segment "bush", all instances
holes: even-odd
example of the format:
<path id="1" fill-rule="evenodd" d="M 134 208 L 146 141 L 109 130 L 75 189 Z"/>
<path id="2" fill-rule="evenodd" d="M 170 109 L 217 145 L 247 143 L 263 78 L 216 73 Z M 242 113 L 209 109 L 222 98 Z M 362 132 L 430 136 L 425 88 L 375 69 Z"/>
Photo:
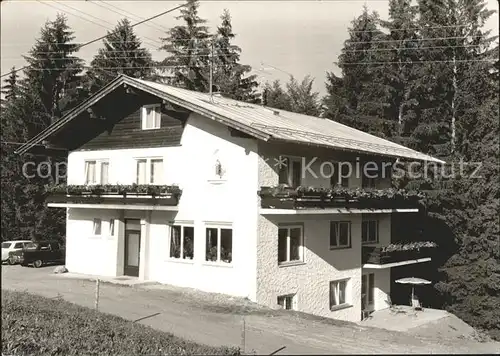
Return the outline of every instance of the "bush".
<path id="1" fill-rule="evenodd" d="M 191 355 L 195 354 L 214 355 L 239 355 L 239 349 L 224 347 L 213 347 L 201 345 L 178 338 L 171 334 L 158 331 L 146 326 L 139 324 L 111 315 L 102 313 L 64 301 L 51 299 L 20 292 L 2 291 L 2 354 L 13 355 L 161 355 Z"/>

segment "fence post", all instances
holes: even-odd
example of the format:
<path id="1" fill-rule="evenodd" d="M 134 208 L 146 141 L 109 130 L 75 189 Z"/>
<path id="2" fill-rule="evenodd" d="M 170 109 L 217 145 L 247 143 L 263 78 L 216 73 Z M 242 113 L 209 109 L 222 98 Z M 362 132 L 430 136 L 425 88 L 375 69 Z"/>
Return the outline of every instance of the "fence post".
<path id="1" fill-rule="evenodd" d="M 98 277 L 96 280 L 95 301 L 95 309 L 98 310 L 99 304 L 99 290 L 100 282 Z"/>
<path id="2" fill-rule="evenodd" d="M 246 336 L 246 332 L 245 317 L 243 317 L 242 320 L 241 337 L 241 349 L 244 354 L 245 352 Z"/>

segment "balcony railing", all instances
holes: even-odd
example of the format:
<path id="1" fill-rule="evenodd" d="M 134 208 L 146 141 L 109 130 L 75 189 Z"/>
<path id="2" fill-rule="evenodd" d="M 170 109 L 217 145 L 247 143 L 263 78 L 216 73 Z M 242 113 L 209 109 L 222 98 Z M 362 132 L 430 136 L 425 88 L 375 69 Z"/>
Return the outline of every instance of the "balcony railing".
<path id="1" fill-rule="evenodd" d="M 386 189 L 366 189 L 356 188 L 356 189 L 337 187 L 329 188 L 314 188 L 300 187 L 295 189 L 284 186 L 278 186 L 274 187 L 261 187 L 259 194 L 261 198 L 261 208 L 289 209 L 326 208 L 350 208 L 391 209 L 418 208 L 425 197 L 423 193 L 418 191 L 409 191 L 390 188 Z"/>
<path id="2" fill-rule="evenodd" d="M 362 249 L 362 264 L 368 264 L 381 265 L 422 259 L 425 258 L 432 258 L 437 245 L 431 242 L 412 242 L 414 243 L 400 244 L 393 244 L 381 247 L 363 246 Z"/>
<path id="3" fill-rule="evenodd" d="M 160 185 L 135 185 L 55 185 L 46 187 L 47 195 L 46 202 L 51 203 L 95 204 L 126 204 L 149 205 L 177 206 L 182 192 L 178 186 Z"/>

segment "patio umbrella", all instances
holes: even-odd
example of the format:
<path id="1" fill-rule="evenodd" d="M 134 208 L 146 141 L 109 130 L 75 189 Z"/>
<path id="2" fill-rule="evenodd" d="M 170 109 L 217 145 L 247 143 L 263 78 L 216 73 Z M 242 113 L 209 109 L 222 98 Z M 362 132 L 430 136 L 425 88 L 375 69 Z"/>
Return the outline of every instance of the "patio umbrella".
<path id="1" fill-rule="evenodd" d="M 412 286 L 412 301 L 414 298 L 414 286 L 417 285 L 422 285 L 431 284 L 432 282 L 421 278 L 411 277 L 407 277 L 405 278 L 399 279 L 395 281 L 396 283 L 407 284 L 411 284 Z"/>

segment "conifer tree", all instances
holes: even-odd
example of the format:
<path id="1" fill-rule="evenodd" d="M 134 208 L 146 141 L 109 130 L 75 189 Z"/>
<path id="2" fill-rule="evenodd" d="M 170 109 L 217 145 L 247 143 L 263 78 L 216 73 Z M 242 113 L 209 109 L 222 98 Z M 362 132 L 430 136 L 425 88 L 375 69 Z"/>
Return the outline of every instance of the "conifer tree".
<path id="1" fill-rule="evenodd" d="M 108 36 L 103 41 L 103 46 L 92 60 L 90 69 L 87 73 L 87 85 L 91 93 L 93 93 L 101 88 L 120 74 L 124 74 L 131 77 L 142 79 L 151 79 L 154 73 L 154 63 L 151 53 L 147 49 L 143 47 L 141 41 L 136 35 L 128 19 L 124 19 L 119 21 L 117 25 L 112 31 L 108 32 Z"/>
<path id="2" fill-rule="evenodd" d="M 41 30 L 41 34 L 27 56 L 23 56 L 30 66 L 25 70 L 25 86 L 34 93 L 36 92 L 43 109 L 40 125 L 47 125 L 61 117 L 62 113 L 75 105 L 75 101 L 67 99 L 77 95 L 77 89 L 81 83 L 80 73 L 83 68 L 83 60 L 73 55 L 77 48 L 76 44 L 72 42 L 74 38 L 73 33 L 68 26 L 66 16 L 58 14 L 54 21 L 48 21 Z"/>
<path id="3" fill-rule="evenodd" d="M 300 83 L 292 76 L 287 84 L 287 92 L 291 106 L 290 111 L 307 115 L 314 116 L 320 116 L 320 108 L 318 99 L 319 93 L 312 90 L 312 86 L 314 81 L 309 75 L 305 77 Z"/>
<path id="4" fill-rule="evenodd" d="M 328 93 L 323 102 L 326 117 L 372 134 L 384 137 L 392 137 L 397 126 L 397 121 L 385 118 L 386 110 L 389 104 L 390 94 L 390 88 L 386 83 L 384 74 L 385 68 L 381 64 L 387 59 L 387 54 L 380 50 L 385 36 L 378 28 L 379 18 L 377 13 L 370 13 L 365 6 L 362 14 L 352 22 L 352 26 L 349 30 L 349 39 L 345 41 L 344 47 L 338 61 L 338 65 L 342 72 L 342 76 L 338 77 L 333 73 L 328 73 L 326 86 Z"/>
<path id="5" fill-rule="evenodd" d="M 167 37 L 161 38 L 163 45 L 160 49 L 168 52 L 168 56 L 164 60 L 159 63 L 170 76 L 168 83 L 172 85 L 177 86 L 191 90 L 203 92 L 208 92 L 208 79 L 207 75 L 211 50 L 211 37 L 208 31 L 208 27 L 204 25 L 207 21 L 199 17 L 198 12 L 199 4 L 199 0 L 187 0 L 188 5 L 180 10 L 181 15 L 175 18 L 178 20 L 183 20 L 183 24 L 174 27 L 167 32 Z"/>
<path id="6" fill-rule="evenodd" d="M 252 68 L 248 65 L 243 65 L 239 63 L 241 50 L 237 45 L 231 44 L 236 35 L 233 32 L 230 13 L 226 8 L 221 17 L 221 23 L 218 27 L 215 35 L 213 49 L 214 53 L 213 64 L 213 82 L 219 89 L 223 95 L 233 99 L 254 103 L 259 103 L 259 94 L 255 91 L 259 84 L 256 80 L 256 75 L 248 75 Z"/>
<path id="7" fill-rule="evenodd" d="M 385 59 L 388 63 L 384 68 L 385 83 L 390 89 L 389 104 L 386 109 L 386 117 L 397 122 L 397 129 L 394 133 L 393 139 L 411 146 L 408 139 L 411 134 L 412 124 L 415 120 L 417 115 L 418 102 L 416 93 L 418 81 L 416 67 L 419 57 L 419 37 L 417 29 L 416 18 L 417 9 L 411 0 L 389 0 L 389 20 L 381 21 L 381 25 L 389 32 L 385 37 L 382 51 L 388 55 Z"/>
<path id="8" fill-rule="evenodd" d="M 4 84 L 1 89 L 1 93 L 5 96 L 4 97 L 1 101 L 1 105 L 3 109 L 4 108 L 6 104 L 11 98 L 15 98 L 18 90 L 17 86 L 18 80 L 18 74 L 15 68 L 16 67 L 12 67 L 8 78 L 5 80 L 5 84 Z"/>

